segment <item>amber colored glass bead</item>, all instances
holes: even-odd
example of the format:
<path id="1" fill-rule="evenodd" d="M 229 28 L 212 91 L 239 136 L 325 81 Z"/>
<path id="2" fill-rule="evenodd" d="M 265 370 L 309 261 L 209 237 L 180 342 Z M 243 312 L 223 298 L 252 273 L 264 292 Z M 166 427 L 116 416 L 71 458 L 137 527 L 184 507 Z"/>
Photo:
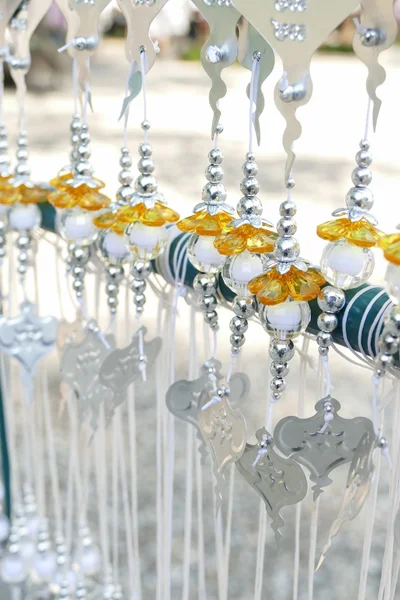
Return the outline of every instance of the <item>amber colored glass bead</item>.
<path id="1" fill-rule="evenodd" d="M 49 194 L 48 200 L 55 208 L 62 209 L 69 209 L 77 207 L 90 211 L 97 211 L 108 206 L 111 201 L 107 196 L 101 193 L 85 184 L 83 184 L 76 188 L 68 187 L 60 188 Z"/>
<path id="2" fill-rule="evenodd" d="M 256 277 L 249 282 L 248 288 L 251 293 L 256 295 L 258 300 L 265 305 L 275 305 L 284 302 L 289 296 L 293 299 L 299 301 L 309 301 L 315 299 L 319 294 L 321 285 L 325 284 L 325 281 L 321 274 L 315 269 L 310 269 L 304 272 L 292 266 L 288 273 L 281 274 L 274 268 L 266 273 Z"/>
<path id="3" fill-rule="evenodd" d="M 273 251 L 275 242 L 278 236 L 273 232 L 263 228 L 256 228 L 251 225 L 246 224 L 237 228 L 220 234 L 213 244 L 221 255 L 230 256 L 241 253 L 246 249 L 254 253 L 258 253 L 262 254 Z"/>
<path id="4" fill-rule="evenodd" d="M 348 242 L 360 247 L 369 248 L 375 246 L 384 234 L 365 219 L 353 222 L 346 218 L 341 218 L 333 221 L 325 222 L 317 227 L 317 235 L 323 239 L 330 241 L 334 241 L 345 238 Z"/>
<path id="5" fill-rule="evenodd" d="M 93 219 L 93 223 L 97 228 L 102 229 L 108 229 L 112 227 L 115 223 L 117 218 L 117 214 L 109 211 L 101 214 Z"/>
<path id="6" fill-rule="evenodd" d="M 2 204 L 11 205 L 16 203 L 27 204 L 37 204 L 46 201 L 48 192 L 37 185 L 31 187 L 24 184 L 22 184 L 17 187 L 11 185 L 7 185 L 0 191 L 1 201 Z"/>
<path id="7" fill-rule="evenodd" d="M 177 226 L 181 231 L 195 233 L 199 235 L 216 237 L 224 231 L 229 230 L 229 225 L 232 220 L 232 216 L 228 213 L 220 212 L 215 215 L 211 215 L 206 211 L 200 211 L 180 221 Z"/>
<path id="8" fill-rule="evenodd" d="M 387 260 L 391 263 L 396 265 L 400 265 L 400 233 L 395 233 L 393 234 L 385 235 L 379 239 L 378 246 L 384 251 L 384 255 Z"/>
<path id="9" fill-rule="evenodd" d="M 70 172 L 66 172 L 56 176 L 55 178 L 51 179 L 49 183 L 51 187 L 58 189 L 61 188 L 65 187 L 65 183 L 73 178 L 73 174 Z"/>

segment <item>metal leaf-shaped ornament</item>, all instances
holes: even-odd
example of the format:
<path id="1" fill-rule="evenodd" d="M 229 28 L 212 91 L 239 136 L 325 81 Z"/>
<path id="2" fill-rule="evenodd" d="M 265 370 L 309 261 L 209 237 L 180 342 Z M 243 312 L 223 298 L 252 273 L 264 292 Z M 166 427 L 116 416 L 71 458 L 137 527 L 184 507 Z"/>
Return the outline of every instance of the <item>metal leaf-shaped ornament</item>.
<path id="1" fill-rule="evenodd" d="M 343 523 L 350 521 L 357 517 L 363 506 L 368 496 L 371 485 L 374 469 L 373 456 L 374 452 L 378 445 L 378 438 L 373 431 L 368 430 L 362 437 L 352 459 L 346 484 L 345 496 L 338 516 L 331 527 L 328 540 L 322 551 L 321 557 L 317 566 L 317 571 L 322 564 L 328 551 L 333 539 L 338 533 Z"/>
<path id="2" fill-rule="evenodd" d="M 100 368 L 106 358 L 112 351 L 115 346 L 115 341 L 112 335 L 106 337 L 107 346 L 98 334 L 98 329 L 92 324 L 88 328 L 82 341 L 66 345 L 62 354 L 60 371 L 63 381 L 68 384 L 74 393 L 78 406 L 80 423 L 88 419 L 94 431 L 97 426 L 97 421 L 101 404 L 109 402 L 111 394 L 110 390 L 102 384 L 99 378 Z"/>
<path id="3" fill-rule="evenodd" d="M 201 392 L 198 403 L 197 419 L 203 440 L 211 455 L 216 482 L 217 511 L 222 501 L 226 484 L 225 474 L 228 466 L 236 462 L 242 455 L 246 446 L 247 429 L 244 417 L 239 409 L 233 409 L 230 400 L 231 389 L 228 385 L 220 382 L 217 387 L 216 383 L 212 386 L 206 386 Z M 239 393 L 237 401 L 241 403 L 248 395 L 250 388 L 249 379 L 243 374 L 238 378 L 236 373 L 236 383 Z"/>
<path id="4" fill-rule="evenodd" d="M 38 317 L 36 311 L 35 305 L 29 302 L 24 302 L 21 306 L 21 314 L 15 317 L 0 317 L 0 351 L 17 360 L 20 364 L 22 368 L 23 381 L 26 387 L 28 396 L 31 397 L 33 390 L 33 379 L 37 363 L 55 347 L 58 323 L 56 317 Z"/>
<path id="5" fill-rule="evenodd" d="M 242 19 L 239 23 L 239 33 L 238 37 L 239 45 L 238 61 L 245 68 L 252 71 L 254 56 L 256 52 L 261 54 L 260 65 L 255 97 L 255 110 L 253 122 L 258 144 L 260 144 L 260 128 L 259 119 L 265 107 L 265 102 L 262 90 L 262 85 L 274 68 L 275 60 L 274 52 L 271 47 L 266 41 L 250 23 L 246 19 Z M 251 84 L 249 83 L 246 90 L 248 98 L 250 99 Z"/>
<path id="6" fill-rule="evenodd" d="M 249 484 L 261 497 L 265 504 L 267 512 L 272 520 L 271 526 L 275 534 L 276 541 L 279 546 L 281 536 L 280 528 L 284 526 L 284 521 L 280 514 L 280 510 L 284 507 L 296 504 L 303 500 L 307 492 L 307 480 L 301 467 L 291 458 L 283 458 L 275 452 L 273 439 L 266 429 L 262 428 L 256 432 L 257 444 L 246 444 L 245 452 L 236 463 L 237 468 Z"/>
<path id="7" fill-rule="evenodd" d="M 202 395 L 211 393 L 223 378 L 221 371 L 222 365 L 218 360 L 210 359 L 202 365 L 200 378 L 192 381 L 184 380 L 177 381 L 171 385 L 166 394 L 166 404 L 171 413 L 178 418 L 186 422 L 195 427 L 200 442 L 199 449 L 203 465 L 207 456 L 206 445 L 201 433 L 198 418 L 199 400 Z M 230 380 L 230 397 L 232 402 L 237 405 L 246 394 L 250 384 L 247 376 L 241 373 L 235 373 Z"/>
<path id="8" fill-rule="evenodd" d="M 301 419 L 292 415 L 283 419 L 275 426 L 274 437 L 276 446 L 284 455 L 289 456 L 309 470 L 311 481 L 315 484 L 313 488 L 314 500 L 323 492 L 322 488 L 332 483 L 329 475 L 334 469 L 347 462 L 351 461 L 362 437 L 366 431 L 373 432 L 373 424 L 368 418 L 360 417 L 345 419 L 337 414 L 341 406 L 338 401 L 328 396 L 317 402 L 315 406 L 316 414 L 309 418 Z M 325 417 L 328 411 L 333 417 L 331 421 L 326 422 Z"/>
<path id="9" fill-rule="evenodd" d="M 150 26 L 155 18 L 167 2 L 169 0 L 153 0 L 141 2 L 130 0 L 118 0 L 118 5 L 126 20 L 127 26 L 127 34 L 125 48 L 125 53 L 128 61 L 131 65 L 131 75 L 128 82 L 129 94 L 124 100 L 120 118 L 125 112 L 134 98 L 139 94 L 142 84 L 142 78 L 140 70 L 140 53 L 144 48 L 146 55 L 145 70 L 147 74 L 155 63 L 157 48 L 150 36 Z"/>
<path id="10" fill-rule="evenodd" d="M 396 38 L 398 30 L 394 14 L 394 0 L 361 0 L 360 4 L 362 9 L 360 23 L 356 30 L 353 40 L 354 51 L 358 57 L 368 68 L 368 74 L 366 86 L 368 94 L 373 102 L 373 125 L 375 130 L 382 101 L 378 97 L 376 92 L 378 87 L 383 84 L 386 78 L 385 70 L 379 63 L 379 57 L 382 52 L 391 47 Z"/>
<path id="11" fill-rule="evenodd" d="M 296 117 L 296 111 L 298 107 L 307 103 L 312 93 L 312 84 L 309 71 L 312 55 L 334 29 L 358 6 L 359 0 L 290 0 L 232 0 L 235 7 L 259 32 L 278 54 L 282 60 L 284 73 L 275 90 L 275 102 L 286 121 L 286 127 L 283 138 L 283 144 L 287 154 L 286 181 L 290 174 L 295 157 L 292 147 L 293 142 L 301 136 L 301 126 Z"/>
<path id="12" fill-rule="evenodd" d="M 103 386 L 111 391 L 112 395 L 113 412 L 125 400 L 128 387 L 134 382 L 142 378 L 142 365 L 147 368 L 155 364 L 156 359 L 161 349 L 162 343 L 161 338 L 157 337 L 152 340 L 147 342 L 143 341 L 143 355 L 141 355 L 139 344 L 139 335 L 146 335 L 146 330 L 143 326 L 140 333 L 139 329 L 133 337 L 132 342 L 126 347 L 122 349 L 113 349 L 105 358 L 101 365 L 99 375 L 99 380 Z M 146 361 L 144 365 L 144 358 Z"/>
<path id="13" fill-rule="evenodd" d="M 209 100 L 213 113 L 211 136 L 213 139 L 221 116 L 221 112 L 218 106 L 219 101 L 227 94 L 227 87 L 222 78 L 222 71 L 233 64 L 236 60 L 238 55 L 238 42 L 236 32 L 236 27 L 241 15 L 234 7 L 230 1 L 222 4 L 208 0 L 192 0 L 208 23 L 210 28 L 210 36 L 203 46 L 201 53 L 201 60 L 204 69 L 211 80 L 211 88 L 209 94 Z"/>

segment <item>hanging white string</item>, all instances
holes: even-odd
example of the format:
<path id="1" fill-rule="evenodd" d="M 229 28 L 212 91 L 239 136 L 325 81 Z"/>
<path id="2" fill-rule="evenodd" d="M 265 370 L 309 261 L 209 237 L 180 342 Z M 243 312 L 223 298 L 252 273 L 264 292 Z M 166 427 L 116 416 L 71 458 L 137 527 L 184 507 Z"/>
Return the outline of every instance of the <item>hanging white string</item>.
<path id="1" fill-rule="evenodd" d="M 146 74 L 148 65 L 148 61 L 146 51 L 144 47 L 142 47 L 140 53 L 140 65 L 142 80 L 142 86 L 143 108 L 143 121 L 147 121 L 147 97 L 146 78 Z M 148 144 L 148 129 L 144 129 L 144 142 Z"/>
<path id="2" fill-rule="evenodd" d="M 104 571 L 107 572 L 110 565 L 110 554 L 108 528 L 108 511 L 107 500 L 108 496 L 106 450 L 105 431 L 105 424 L 104 405 L 101 405 L 100 410 L 98 429 L 94 439 L 95 461 L 96 478 L 97 500 L 99 514 L 98 518 L 102 555 L 103 559 Z"/>
<path id="3" fill-rule="evenodd" d="M 119 435 L 117 421 L 114 417 L 112 424 L 112 495 L 111 493 L 112 500 L 112 529 L 113 551 L 113 571 L 115 583 L 119 583 L 119 506 L 118 465 L 118 439 Z"/>
<path id="4" fill-rule="evenodd" d="M 124 146 L 127 147 L 128 145 L 128 131 L 129 109 L 129 104 L 125 110 L 124 119 L 123 142 Z M 125 95 L 127 98 L 129 95 L 129 87 L 130 79 L 133 73 L 134 65 L 134 61 L 131 61 L 129 67 L 126 84 Z"/>
<path id="5" fill-rule="evenodd" d="M 84 98 L 82 116 L 82 120 L 84 125 L 87 125 L 87 115 L 89 103 L 89 81 L 86 81 L 84 87 Z M 86 57 L 86 64 L 88 72 L 90 75 L 90 56 Z"/>
<path id="6" fill-rule="evenodd" d="M 230 554 L 231 546 L 232 526 L 234 491 L 234 487 L 236 468 L 235 464 L 232 464 L 230 468 L 228 501 L 226 521 L 225 531 L 224 554 L 224 596 L 223 600 L 228 600 L 229 582 L 229 576 Z"/>
<path id="7" fill-rule="evenodd" d="M 307 600 L 313 600 L 314 594 L 314 585 L 315 563 L 317 541 L 318 525 L 319 506 L 320 502 L 320 496 L 318 496 L 317 500 L 313 503 L 312 508 L 310 530 L 309 554 L 308 571 L 308 593 Z"/>
<path id="8" fill-rule="evenodd" d="M 256 52 L 253 57 L 252 71 L 251 76 L 250 90 L 249 125 L 249 153 L 253 153 L 253 134 L 255 115 L 255 111 L 253 114 L 253 104 L 257 102 L 257 93 L 259 77 L 260 68 L 260 64 L 261 54 Z"/>
<path id="9" fill-rule="evenodd" d="M 78 115 L 79 113 L 79 108 L 78 85 L 78 63 L 76 58 L 74 57 L 72 61 L 72 70 L 73 92 L 74 114 L 74 115 Z"/>

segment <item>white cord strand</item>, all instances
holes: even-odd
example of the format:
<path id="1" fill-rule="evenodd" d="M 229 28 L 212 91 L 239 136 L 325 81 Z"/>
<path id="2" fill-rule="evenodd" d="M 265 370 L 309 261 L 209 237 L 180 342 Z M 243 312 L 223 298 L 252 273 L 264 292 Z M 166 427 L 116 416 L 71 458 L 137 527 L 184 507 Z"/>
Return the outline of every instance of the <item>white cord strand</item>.
<path id="1" fill-rule="evenodd" d="M 129 109 L 129 105 L 128 105 L 125 111 L 124 117 L 123 142 L 124 146 L 127 147 L 128 145 L 128 131 Z M 129 85 L 130 79 L 133 73 L 134 65 L 134 61 L 131 61 L 128 72 L 126 84 L 125 96 L 128 97 L 129 93 Z"/>
<path id="2" fill-rule="evenodd" d="M 253 59 L 252 69 L 251 76 L 250 91 L 249 124 L 249 153 L 253 153 L 253 134 L 255 115 L 255 111 L 253 114 L 253 106 L 257 101 L 256 92 L 258 85 L 259 76 L 260 68 L 260 61 L 261 57 L 257 55 Z"/>
<path id="3" fill-rule="evenodd" d="M 147 121 L 147 99 L 146 76 L 147 66 L 148 64 L 147 55 L 144 47 L 140 52 L 140 64 L 142 80 L 142 85 L 143 107 L 143 121 Z M 148 129 L 144 129 L 144 142 L 148 144 Z"/>
<path id="4" fill-rule="evenodd" d="M 73 92 L 74 112 L 74 116 L 79 114 L 79 109 L 78 86 L 78 63 L 76 58 L 74 57 L 72 61 L 72 70 Z"/>
<path id="5" fill-rule="evenodd" d="M 89 103 L 89 83 L 88 80 L 85 84 L 84 89 L 84 95 L 83 110 L 82 115 L 83 125 L 87 125 L 87 115 Z M 90 56 L 86 57 L 86 63 L 89 74 L 90 72 Z"/>

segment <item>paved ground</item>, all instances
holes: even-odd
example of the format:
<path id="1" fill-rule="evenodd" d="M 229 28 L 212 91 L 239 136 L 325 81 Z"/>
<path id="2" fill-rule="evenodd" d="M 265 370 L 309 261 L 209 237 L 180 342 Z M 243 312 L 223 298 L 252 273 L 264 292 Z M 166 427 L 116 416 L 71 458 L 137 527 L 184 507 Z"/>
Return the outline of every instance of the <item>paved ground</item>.
<path id="1" fill-rule="evenodd" d="M 303 137 L 297 145 L 298 159 L 295 168 L 299 228 L 298 235 L 305 257 L 317 260 L 323 245 L 314 234 L 316 224 L 328 219 L 332 210 L 343 205 L 359 140 L 363 134 L 366 105 L 364 87 L 366 71 L 353 57 L 318 56 L 313 63 L 314 96 L 310 104 L 299 112 L 304 128 Z M 207 101 L 208 81 L 199 64 L 159 61 L 148 78 L 150 134 L 160 187 L 170 204 L 183 213 L 190 213 L 193 205 L 200 198 L 210 141 L 208 134 L 211 119 Z M 105 41 L 93 65 L 93 101 L 95 113 L 89 117 L 93 144 L 93 161 L 98 176 L 106 181 L 108 193 L 113 194 L 117 183 L 118 151 L 122 143 L 122 127 L 117 122 L 127 69 L 121 43 Z M 397 201 L 400 162 L 398 104 L 400 54 L 396 49 L 382 60 L 388 68 L 388 78 L 382 94 L 384 102 L 377 135 L 372 147 L 376 159 L 373 166 L 376 205 L 373 212 L 380 219 L 382 229 L 392 230 L 400 219 Z M 71 87 L 66 77 L 61 91 L 28 98 L 27 115 L 34 177 L 43 180 L 51 178 L 68 159 L 69 120 L 72 110 Z M 137 400 L 141 422 L 137 440 L 141 488 L 139 498 L 144 600 L 154 598 L 155 560 L 154 464 L 149 457 L 154 457 L 154 394 L 150 392 Z M 230 600 L 244 600 L 252 596 L 258 523 L 258 501 L 237 477 L 232 539 Z M 250 74 L 235 66 L 226 73 L 229 94 L 221 105 L 225 130 L 220 142 L 225 155 L 226 183 L 231 203 L 239 199 L 240 168 L 246 149 L 248 112 L 245 89 Z M 360 557 L 367 514 L 343 531 L 332 549 L 330 559 L 316 577 L 315 599 L 356 598 Z M 271 93 L 279 74 L 279 67 L 265 85 L 266 109 L 262 119 L 262 148 L 256 152 L 260 168 L 261 197 L 265 202 L 266 216 L 275 222 L 284 191 L 282 183 L 284 162 L 280 139 L 284 123 L 271 100 Z M 252 377 L 252 394 L 244 410 L 251 433 L 262 423 L 266 396 L 265 364 L 267 353 L 266 339 L 254 324 L 249 333 L 242 368 Z M 264 590 L 265 596 L 282 600 L 291 598 L 291 583 L 294 510 L 287 510 L 287 538 L 281 551 L 277 554 L 271 534 L 267 536 Z M 346 405 L 347 415 L 369 414 L 370 374 L 333 359 L 332 374 L 336 396 Z M 173 599 L 179 598 L 182 557 L 182 526 L 186 431 L 178 424 L 174 517 L 173 569 Z M 374 536 L 367 600 L 376 600 L 385 521 L 385 504 L 382 498 Z M 340 505 L 345 473 L 324 495 L 321 505 L 319 548 Z M 206 482 L 206 562 L 208 599 L 217 598 L 211 515 L 211 499 Z M 188 310 L 182 307 L 177 335 L 177 376 L 186 376 Z M 310 506 L 308 501 L 303 514 L 300 600 L 306 599 L 306 579 Z M 298 365 L 294 364 L 286 397 L 275 413 L 277 418 L 297 409 Z M 140 140 L 141 102 L 136 100 L 131 109 L 129 139 L 133 151 Z M 54 283 L 47 279 L 42 301 L 42 313 L 54 311 Z M 60 464 L 66 465 L 67 457 L 62 426 L 57 423 Z M 306 408 L 311 412 L 316 394 L 316 376 L 311 374 Z M 15 123 L 14 97 L 8 92 L 6 99 L 7 120 Z M 51 259 L 43 251 L 41 267 L 43 282 Z M 193 569 L 190 599 L 196 597 L 195 567 Z M 227 314 L 223 318 L 222 336 L 228 337 Z M 381 281 L 383 272 L 379 258 L 375 281 Z M 228 354 L 227 345 L 221 341 L 220 352 L 225 359 Z M 56 404 L 57 369 L 52 374 Z M 382 490 L 387 493 L 387 477 L 383 475 Z"/>

